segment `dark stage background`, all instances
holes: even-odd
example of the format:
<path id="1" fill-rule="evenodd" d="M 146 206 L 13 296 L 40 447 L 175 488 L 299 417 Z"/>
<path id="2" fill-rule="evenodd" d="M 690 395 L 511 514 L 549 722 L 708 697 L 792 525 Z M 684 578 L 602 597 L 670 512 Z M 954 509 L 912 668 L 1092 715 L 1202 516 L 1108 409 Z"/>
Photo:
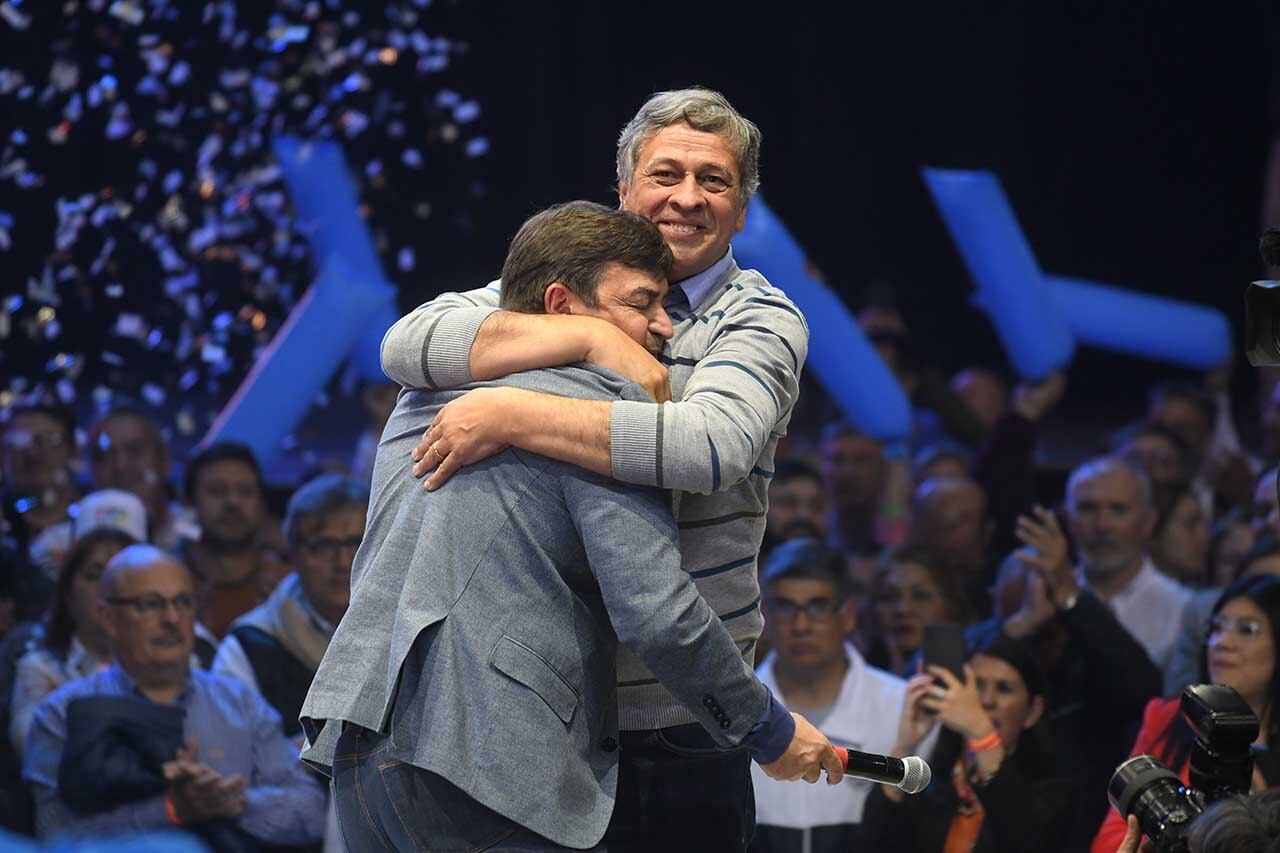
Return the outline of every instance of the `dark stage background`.
<path id="1" fill-rule="evenodd" d="M 421 279 L 404 287 L 402 305 L 412 305 L 441 289 L 473 286 L 497 275 L 506 242 L 523 217 L 547 204 L 576 197 L 613 201 L 615 134 L 651 91 L 697 83 L 720 89 L 763 129 L 762 192 L 852 308 L 860 306 L 867 283 L 879 280 L 896 286 L 914 337 L 940 366 L 951 370 L 975 362 L 1001 366 L 1004 359 L 984 317 L 968 305 L 968 276 L 917 175 L 920 164 L 992 168 L 1000 175 L 1043 268 L 1219 306 L 1239 325 L 1243 287 L 1261 272 L 1256 252 L 1271 104 L 1277 99 L 1268 34 L 1278 17 L 1259 2 L 1214 5 L 1053 0 L 1031 4 L 861 4 L 842 13 L 792 3 L 749 14 L 743 4 L 650 7 L 580 1 L 550 4 L 494 3 L 452 7 L 460 33 L 470 42 L 470 87 L 483 105 L 492 151 L 484 167 L 490 196 L 479 208 L 472 238 L 420 267 Z M 1171 369 L 1084 349 L 1072 369 L 1073 400 L 1088 407 L 1126 398 Z"/>

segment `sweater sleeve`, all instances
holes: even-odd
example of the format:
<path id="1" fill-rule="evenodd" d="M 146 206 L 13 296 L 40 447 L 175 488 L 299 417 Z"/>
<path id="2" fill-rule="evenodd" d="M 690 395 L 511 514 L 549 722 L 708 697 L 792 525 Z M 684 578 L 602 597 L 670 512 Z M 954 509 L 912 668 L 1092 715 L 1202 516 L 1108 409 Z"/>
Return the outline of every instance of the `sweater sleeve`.
<path id="1" fill-rule="evenodd" d="M 381 346 L 381 364 L 385 374 L 403 387 L 435 390 L 456 388 L 471 382 L 470 352 L 481 325 L 487 317 L 497 309 L 500 292 L 498 281 L 486 287 L 463 293 L 445 293 L 422 305 L 393 324 L 384 336 Z"/>

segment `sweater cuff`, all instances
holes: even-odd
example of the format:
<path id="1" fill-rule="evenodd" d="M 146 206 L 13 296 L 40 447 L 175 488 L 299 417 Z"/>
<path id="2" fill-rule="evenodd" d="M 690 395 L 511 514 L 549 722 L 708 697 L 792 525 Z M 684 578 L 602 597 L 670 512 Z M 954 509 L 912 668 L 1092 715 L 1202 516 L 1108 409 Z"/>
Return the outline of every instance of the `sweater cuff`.
<path id="1" fill-rule="evenodd" d="M 760 719 L 743 740 L 742 745 L 747 748 L 753 760 L 762 765 L 777 761 L 787 750 L 795 734 L 795 721 L 785 706 L 776 700 L 770 690 L 765 709 Z"/>
<path id="2" fill-rule="evenodd" d="M 489 315 L 500 309 L 487 307 L 457 308 L 443 315 L 434 328 L 427 333 L 422 352 L 422 370 L 428 388 L 447 389 L 457 388 L 472 382 L 470 367 L 470 353 L 481 325 Z"/>
<path id="3" fill-rule="evenodd" d="M 663 408 L 659 404 L 620 400 L 612 403 L 610 416 L 611 466 L 614 479 L 632 484 L 663 487 L 661 465 Z"/>

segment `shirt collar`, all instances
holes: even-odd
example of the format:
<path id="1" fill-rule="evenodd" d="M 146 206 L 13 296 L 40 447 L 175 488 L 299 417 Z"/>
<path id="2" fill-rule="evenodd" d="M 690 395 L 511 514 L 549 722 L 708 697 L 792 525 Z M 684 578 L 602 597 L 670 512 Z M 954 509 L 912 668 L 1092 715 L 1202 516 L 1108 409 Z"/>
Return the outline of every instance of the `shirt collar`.
<path id="1" fill-rule="evenodd" d="M 734 262 L 731 246 L 722 258 L 714 264 L 701 272 L 673 284 L 673 287 L 679 286 L 684 292 L 687 298 L 691 309 L 696 309 L 714 286 Z"/>
<path id="2" fill-rule="evenodd" d="M 1149 555 L 1144 553 L 1141 567 L 1139 571 L 1130 581 L 1128 585 L 1114 594 L 1111 600 L 1122 598 L 1137 592 L 1149 585 L 1154 575 L 1158 575 L 1158 571 L 1155 567 Z M 1077 566 L 1077 580 L 1081 587 L 1095 591 L 1088 583 L 1082 563 Z"/>
<path id="3" fill-rule="evenodd" d="M 106 671 L 109 677 L 127 694 L 151 701 L 139 687 L 134 679 L 124 670 L 116 659 Z M 194 686 L 194 675 L 189 672 L 186 684 L 178 695 L 175 704 L 185 705 L 190 697 Z"/>

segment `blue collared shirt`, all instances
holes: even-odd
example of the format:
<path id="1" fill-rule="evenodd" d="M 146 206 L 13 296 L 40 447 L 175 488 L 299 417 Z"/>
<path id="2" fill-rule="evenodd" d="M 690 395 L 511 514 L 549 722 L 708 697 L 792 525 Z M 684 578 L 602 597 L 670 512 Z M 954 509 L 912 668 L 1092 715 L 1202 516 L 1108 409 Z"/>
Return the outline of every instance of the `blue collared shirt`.
<path id="1" fill-rule="evenodd" d="M 681 281 L 672 283 L 672 288 L 678 287 L 682 289 L 688 300 L 690 309 L 696 309 L 708 294 L 710 290 L 734 262 L 731 247 L 721 259 L 705 270 Z"/>
<path id="2" fill-rule="evenodd" d="M 242 830 L 269 844 L 290 845 L 314 843 L 322 837 L 325 823 L 325 792 L 317 780 L 303 767 L 292 744 L 283 737 L 279 715 L 262 697 L 235 681 L 193 669 L 187 686 L 176 701 L 185 709 L 184 740 L 198 740 L 197 760 L 228 776 L 241 773 L 248 783 L 246 808 L 237 821 Z M 61 834 L 96 835 L 133 833 L 170 827 L 162 796 L 156 796 L 93 815 L 79 815 L 60 798 L 57 788 L 58 770 L 66 740 L 67 706 L 74 699 L 92 696 L 118 696 L 147 698 L 117 663 L 99 673 L 69 682 L 51 695 L 37 708 L 27 739 L 23 767 L 23 779 L 31 786 L 37 805 L 37 834 L 43 838 Z"/>

